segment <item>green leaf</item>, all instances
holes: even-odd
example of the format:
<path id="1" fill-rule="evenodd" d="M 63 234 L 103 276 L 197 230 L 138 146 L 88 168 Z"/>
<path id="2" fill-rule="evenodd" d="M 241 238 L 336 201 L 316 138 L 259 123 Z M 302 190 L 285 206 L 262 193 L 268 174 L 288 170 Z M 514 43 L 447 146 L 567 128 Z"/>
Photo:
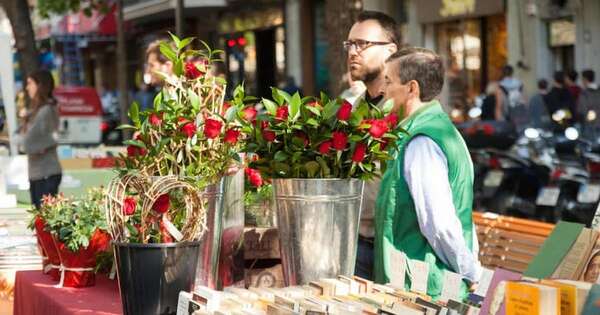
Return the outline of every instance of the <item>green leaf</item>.
<path id="1" fill-rule="evenodd" d="M 165 42 L 161 42 L 159 48 L 162 54 L 167 58 L 173 63 L 177 63 L 176 62 L 178 59 L 176 54 L 172 49 L 169 44 Z"/>
<path id="2" fill-rule="evenodd" d="M 328 120 L 334 116 L 337 112 L 340 106 L 340 105 L 337 101 L 333 100 L 326 105 L 323 111 L 323 119 Z"/>
<path id="3" fill-rule="evenodd" d="M 179 50 L 182 50 L 191 43 L 194 39 L 193 37 L 189 37 L 182 40 L 180 42 L 177 46 Z"/>
<path id="4" fill-rule="evenodd" d="M 281 94 L 279 89 L 272 87 L 272 97 L 275 102 L 279 105 L 284 105 L 282 104 L 286 101 L 285 100 Z"/>
<path id="5" fill-rule="evenodd" d="M 305 108 L 309 111 L 315 115 L 320 117 L 321 115 L 321 110 L 318 108 L 311 106 L 306 106 Z"/>
<path id="6" fill-rule="evenodd" d="M 310 161 L 304 164 L 304 168 L 305 168 L 310 179 L 316 177 L 317 172 L 320 170 L 320 165 L 318 162 L 314 161 Z"/>
<path id="7" fill-rule="evenodd" d="M 273 169 L 278 176 L 283 177 L 284 177 L 290 173 L 290 167 L 288 164 L 279 162 L 273 162 Z"/>
<path id="8" fill-rule="evenodd" d="M 199 97 L 192 89 L 188 89 L 187 93 L 192 107 L 195 111 L 199 111 L 200 105 L 200 101 Z"/>
<path id="9" fill-rule="evenodd" d="M 316 157 L 316 159 L 319 164 L 322 171 L 323 178 L 324 177 L 328 177 L 330 174 L 330 169 L 327 165 L 326 161 L 321 157 Z"/>
<path id="10" fill-rule="evenodd" d="M 309 118 L 306 122 L 306 124 L 316 127 L 320 126 L 319 125 L 319 122 L 315 119 L 313 118 Z"/>
<path id="11" fill-rule="evenodd" d="M 130 119 L 134 122 L 135 126 L 139 128 L 140 124 L 139 113 L 139 105 L 137 102 L 133 102 L 130 107 L 128 115 Z"/>
<path id="12" fill-rule="evenodd" d="M 274 116 L 276 115 L 277 107 L 278 107 L 277 104 L 272 101 L 265 98 L 262 99 L 262 104 L 264 105 L 266 109 L 269 114 Z"/>
<path id="13" fill-rule="evenodd" d="M 175 35 L 170 32 L 169 33 L 169 34 L 175 44 L 175 47 L 180 47 L 180 43 L 181 41 L 178 36 Z"/>
<path id="14" fill-rule="evenodd" d="M 183 64 L 182 60 L 176 59 L 178 60 L 174 61 L 174 65 L 173 70 L 175 75 L 178 76 L 182 76 L 183 74 Z"/>
<path id="15" fill-rule="evenodd" d="M 135 146 L 146 149 L 146 145 L 142 142 L 138 140 L 134 140 L 133 139 L 129 140 L 126 140 L 122 142 L 126 145 L 130 145 Z"/>
<path id="16" fill-rule="evenodd" d="M 391 112 L 393 107 L 394 107 L 394 103 L 393 99 L 388 99 L 387 101 L 386 99 L 381 107 L 382 111 L 387 114 Z"/>
<path id="17" fill-rule="evenodd" d="M 286 161 L 289 156 L 289 155 L 282 151 L 277 151 L 274 156 L 274 160 L 280 162 Z"/>
<path id="18" fill-rule="evenodd" d="M 293 122 L 297 120 L 300 115 L 300 108 L 302 101 L 298 92 L 296 92 L 292 97 L 290 103 L 290 113 L 291 121 Z"/>

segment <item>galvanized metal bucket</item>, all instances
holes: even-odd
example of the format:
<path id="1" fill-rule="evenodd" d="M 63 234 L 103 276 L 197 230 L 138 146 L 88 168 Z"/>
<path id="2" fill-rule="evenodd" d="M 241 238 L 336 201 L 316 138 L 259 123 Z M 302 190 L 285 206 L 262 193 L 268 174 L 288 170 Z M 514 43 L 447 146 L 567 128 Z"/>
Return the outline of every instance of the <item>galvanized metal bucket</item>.
<path id="1" fill-rule="evenodd" d="M 341 275 L 349 276 L 354 274 L 359 226 L 363 192 L 364 182 L 357 179 L 273 179 L 274 197 L 274 206 L 276 210 L 280 241 L 281 256 L 285 283 L 287 286 L 307 284 L 311 281 Z"/>
<path id="2" fill-rule="evenodd" d="M 240 253 L 241 249 L 240 243 L 242 239 L 244 224 L 244 209 L 243 205 L 244 185 L 244 174 L 242 170 L 232 176 L 226 176 L 217 184 L 211 185 L 205 188 L 202 194 L 207 201 L 206 209 L 207 213 L 207 231 L 200 240 L 200 253 L 195 282 L 195 286 L 205 286 L 216 289 L 236 284 L 243 280 L 243 257 Z"/>

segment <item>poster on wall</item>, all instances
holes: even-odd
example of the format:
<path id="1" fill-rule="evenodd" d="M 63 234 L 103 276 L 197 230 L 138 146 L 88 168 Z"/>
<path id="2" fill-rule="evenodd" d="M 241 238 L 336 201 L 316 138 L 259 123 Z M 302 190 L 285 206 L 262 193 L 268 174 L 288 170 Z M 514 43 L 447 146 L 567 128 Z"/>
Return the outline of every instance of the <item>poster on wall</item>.
<path id="1" fill-rule="evenodd" d="M 55 89 L 54 95 L 58 103 L 60 119 L 58 138 L 59 143 L 66 144 L 95 144 L 101 142 L 101 133 L 102 111 L 101 102 L 97 92 L 93 87 L 64 87 L 62 86 Z"/>

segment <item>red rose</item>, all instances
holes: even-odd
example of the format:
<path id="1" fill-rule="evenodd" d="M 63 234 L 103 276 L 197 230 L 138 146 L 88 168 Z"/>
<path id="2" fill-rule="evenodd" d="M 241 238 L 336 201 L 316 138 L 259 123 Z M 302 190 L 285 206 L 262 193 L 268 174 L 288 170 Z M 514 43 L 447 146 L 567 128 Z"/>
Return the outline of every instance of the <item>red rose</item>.
<path id="1" fill-rule="evenodd" d="M 276 115 L 275 114 L 276 119 L 281 120 L 287 120 L 289 113 L 288 107 L 285 105 L 277 108 Z"/>
<path id="2" fill-rule="evenodd" d="M 295 137 L 297 137 L 303 140 L 303 142 L 304 146 L 308 146 L 309 142 L 307 135 L 303 132 L 299 131 L 295 133 Z"/>
<path id="3" fill-rule="evenodd" d="M 243 116 L 244 119 L 251 122 L 255 120 L 257 115 L 257 110 L 253 107 L 255 106 L 249 106 L 242 110 Z"/>
<path id="4" fill-rule="evenodd" d="M 262 133 L 263 138 L 268 142 L 274 142 L 276 138 L 276 136 L 275 132 L 268 130 L 263 130 Z"/>
<path id="5" fill-rule="evenodd" d="M 329 139 L 328 141 L 322 142 L 319 146 L 319 153 L 323 154 L 324 155 L 328 154 L 331 148 L 332 144 L 332 143 Z"/>
<path id="6" fill-rule="evenodd" d="M 157 198 L 152 207 L 153 210 L 158 213 L 163 214 L 167 212 L 169 208 L 170 204 L 170 198 L 168 194 L 163 194 Z"/>
<path id="7" fill-rule="evenodd" d="M 214 139 L 215 138 L 221 133 L 222 123 L 221 121 L 213 119 L 208 119 L 205 121 L 204 132 L 205 136 L 210 139 Z"/>
<path id="8" fill-rule="evenodd" d="M 339 151 L 344 150 L 346 146 L 348 141 L 348 137 L 345 133 L 337 131 L 334 131 L 332 135 L 332 145 L 334 149 Z"/>
<path id="9" fill-rule="evenodd" d="M 230 102 L 225 102 L 223 103 L 222 116 L 223 116 L 227 113 L 228 109 L 232 106 Z"/>
<path id="10" fill-rule="evenodd" d="M 262 121 L 261 124 L 261 128 L 262 130 L 266 129 L 269 125 L 267 121 Z"/>
<path id="11" fill-rule="evenodd" d="M 338 120 L 342 121 L 346 121 L 350 118 L 352 110 L 352 105 L 348 102 L 346 101 L 345 100 L 339 109 L 337 115 Z"/>
<path id="12" fill-rule="evenodd" d="M 237 143 L 240 133 L 240 131 L 230 129 L 225 132 L 225 134 L 224 141 L 228 143 L 235 144 Z"/>
<path id="13" fill-rule="evenodd" d="M 397 114 L 395 113 L 391 113 L 385 117 L 384 120 L 388 123 L 389 127 L 393 129 L 397 126 L 398 122 L 399 119 Z"/>
<path id="14" fill-rule="evenodd" d="M 187 119 L 183 117 L 179 117 L 178 120 L 179 123 L 184 123 L 189 121 Z"/>
<path id="15" fill-rule="evenodd" d="M 188 138 L 192 138 L 196 133 L 197 129 L 194 123 L 186 123 L 186 124 L 182 126 L 181 130 Z"/>
<path id="16" fill-rule="evenodd" d="M 162 122 L 162 113 L 158 114 L 152 113 L 149 117 L 149 121 L 151 125 L 156 126 L 160 126 Z"/>
<path id="17" fill-rule="evenodd" d="M 146 149 L 139 147 L 131 145 L 127 146 L 127 155 L 130 157 L 141 156 L 146 155 L 147 151 Z"/>
<path id="18" fill-rule="evenodd" d="M 196 79 L 203 75 L 204 75 L 204 73 L 198 69 L 194 62 L 186 62 L 185 65 L 185 76 L 189 79 Z"/>
<path id="19" fill-rule="evenodd" d="M 133 197 L 126 197 L 123 202 L 122 208 L 123 214 L 129 216 L 129 215 L 133 215 L 135 211 L 137 202 L 136 201 Z"/>
<path id="20" fill-rule="evenodd" d="M 381 138 L 388 130 L 388 123 L 384 120 L 374 120 L 371 124 L 371 126 L 369 130 L 369 133 L 375 138 Z"/>
<path id="21" fill-rule="evenodd" d="M 255 169 L 250 168 L 246 168 L 245 171 L 246 174 L 250 182 L 253 186 L 258 187 L 262 186 L 263 182 L 262 178 L 259 171 Z"/>
<path id="22" fill-rule="evenodd" d="M 363 143 L 358 143 L 355 148 L 355 150 L 352 157 L 352 161 L 358 163 L 362 162 L 365 156 L 367 148 L 367 145 Z"/>

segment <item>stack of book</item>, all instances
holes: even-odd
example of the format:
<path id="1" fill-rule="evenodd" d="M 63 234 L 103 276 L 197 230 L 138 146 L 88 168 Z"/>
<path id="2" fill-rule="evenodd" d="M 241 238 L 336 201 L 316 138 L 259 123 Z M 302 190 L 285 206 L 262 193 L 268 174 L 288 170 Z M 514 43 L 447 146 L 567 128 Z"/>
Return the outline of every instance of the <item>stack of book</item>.
<path id="1" fill-rule="evenodd" d="M 451 299 L 444 301 L 434 301 L 427 295 L 407 291 L 390 286 L 381 285 L 356 277 L 348 277 L 340 276 L 336 279 L 325 279 L 312 282 L 308 285 L 274 289 L 275 288 L 226 288 L 223 292 L 215 291 L 205 287 L 196 288 L 192 293 L 180 292 L 179 305 L 177 315 L 256 315 L 260 314 L 271 315 L 347 315 L 375 315 L 379 314 L 394 315 L 474 315 L 479 313 L 478 303 L 482 302 L 480 298 L 473 298 L 472 304 L 456 301 Z"/>

